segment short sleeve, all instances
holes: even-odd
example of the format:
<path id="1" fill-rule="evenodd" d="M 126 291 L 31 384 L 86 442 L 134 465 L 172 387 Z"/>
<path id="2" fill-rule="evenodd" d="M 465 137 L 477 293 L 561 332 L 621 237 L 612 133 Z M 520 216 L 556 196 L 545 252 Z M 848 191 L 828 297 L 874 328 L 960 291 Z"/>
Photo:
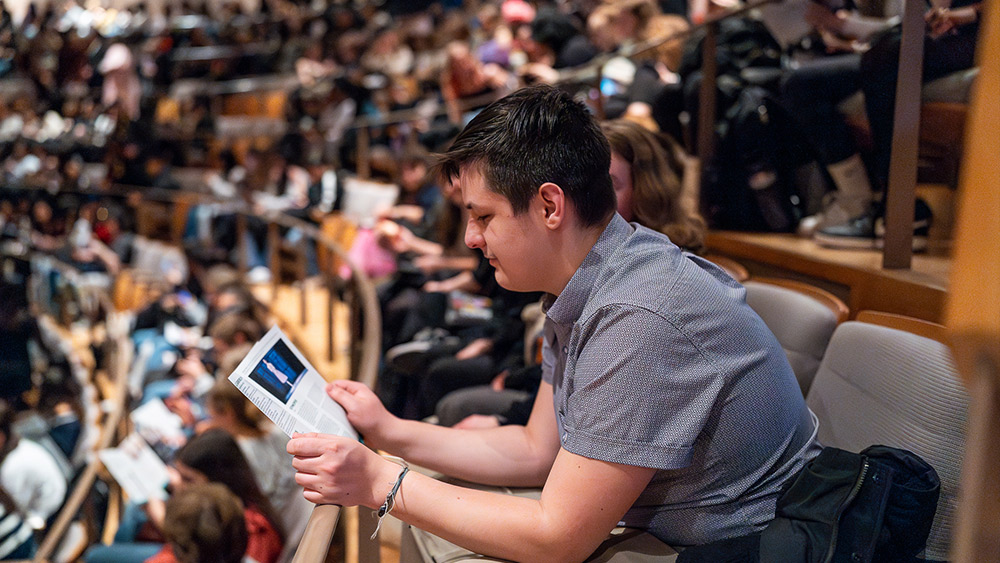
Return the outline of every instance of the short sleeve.
<path id="1" fill-rule="evenodd" d="M 648 310 L 626 305 L 612 305 L 600 309 L 582 328 L 579 337 L 585 344 L 575 362 L 572 389 L 567 390 L 563 434 L 563 447 L 576 454 L 612 462 L 661 469 L 679 469 L 690 465 L 695 443 L 710 417 L 724 380 L 689 338 L 662 316 Z"/>

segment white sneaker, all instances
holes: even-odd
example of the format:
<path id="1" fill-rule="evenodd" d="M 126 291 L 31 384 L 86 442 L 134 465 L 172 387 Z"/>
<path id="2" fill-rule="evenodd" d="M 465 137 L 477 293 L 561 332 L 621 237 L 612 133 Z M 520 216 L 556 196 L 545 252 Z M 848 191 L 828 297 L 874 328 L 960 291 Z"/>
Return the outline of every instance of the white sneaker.
<path id="1" fill-rule="evenodd" d="M 866 201 L 857 201 L 844 197 L 838 192 L 830 192 L 824 199 L 823 210 L 813 215 L 803 218 L 799 223 L 796 231 L 798 236 L 805 238 L 810 238 L 818 231 L 836 225 L 842 225 L 864 212 L 870 204 L 870 199 Z"/>

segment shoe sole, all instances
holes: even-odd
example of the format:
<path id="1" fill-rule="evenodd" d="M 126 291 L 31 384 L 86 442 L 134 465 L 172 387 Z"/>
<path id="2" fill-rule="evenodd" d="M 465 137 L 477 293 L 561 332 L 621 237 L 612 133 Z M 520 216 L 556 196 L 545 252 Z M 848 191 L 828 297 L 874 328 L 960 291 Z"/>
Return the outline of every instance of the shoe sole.
<path id="1" fill-rule="evenodd" d="M 818 244 L 824 247 L 838 249 L 876 249 L 876 238 L 862 237 L 850 237 L 826 235 L 821 232 L 816 232 L 813 236 L 813 240 Z"/>
<path id="2" fill-rule="evenodd" d="M 825 235 L 818 232 L 812 237 L 814 241 L 823 247 L 835 249 L 873 249 L 882 250 L 884 247 L 884 238 L 842 237 Z M 926 250 L 928 246 L 928 237 L 916 236 L 912 240 L 911 247 L 913 252 L 922 252 Z"/>
<path id="3" fill-rule="evenodd" d="M 927 250 L 928 246 L 928 238 L 924 236 L 914 236 L 911 243 L 911 248 L 913 252 L 922 252 Z M 884 248 L 884 238 L 878 238 L 875 242 L 875 248 L 880 250 Z"/>

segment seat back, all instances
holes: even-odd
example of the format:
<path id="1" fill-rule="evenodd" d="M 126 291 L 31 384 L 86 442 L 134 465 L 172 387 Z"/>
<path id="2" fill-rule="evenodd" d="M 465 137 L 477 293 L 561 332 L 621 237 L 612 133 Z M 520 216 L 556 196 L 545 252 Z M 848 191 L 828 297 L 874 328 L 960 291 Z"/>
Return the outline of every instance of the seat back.
<path id="1" fill-rule="evenodd" d="M 860 322 L 845 322 L 836 329 L 807 396 L 807 404 L 820 420 L 818 436 L 822 444 L 857 452 L 870 445 L 879 444 L 905 449 L 919 455 L 936 470 L 941 480 L 941 493 L 933 526 L 929 535 L 925 557 L 942 560 L 947 557 L 965 440 L 969 397 L 959 379 L 949 348 L 941 342 L 897 329 Z"/>
<path id="2" fill-rule="evenodd" d="M 746 267 L 735 260 L 725 256 L 709 254 L 703 257 L 707 260 L 714 263 L 721 268 L 735 280 L 742 283 L 751 277 Z"/>
<path id="3" fill-rule="evenodd" d="M 762 319 L 778 340 L 786 354 L 803 394 L 807 394 L 825 351 L 836 326 L 848 317 L 848 308 L 839 298 L 819 288 L 791 280 L 774 280 L 762 278 L 744 281 L 747 303 Z"/>

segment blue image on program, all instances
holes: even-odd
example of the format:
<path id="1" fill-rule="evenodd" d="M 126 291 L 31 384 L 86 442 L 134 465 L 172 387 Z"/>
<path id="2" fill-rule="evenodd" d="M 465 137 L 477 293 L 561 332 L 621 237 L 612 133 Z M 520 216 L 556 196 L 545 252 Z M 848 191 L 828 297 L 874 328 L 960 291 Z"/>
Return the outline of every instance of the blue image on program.
<path id="1" fill-rule="evenodd" d="M 249 377 L 283 403 L 287 403 L 299 379 L 306 371 L 305 367 L 283 341 L 278 340 L 264 356 L 251 373 Z"/>

